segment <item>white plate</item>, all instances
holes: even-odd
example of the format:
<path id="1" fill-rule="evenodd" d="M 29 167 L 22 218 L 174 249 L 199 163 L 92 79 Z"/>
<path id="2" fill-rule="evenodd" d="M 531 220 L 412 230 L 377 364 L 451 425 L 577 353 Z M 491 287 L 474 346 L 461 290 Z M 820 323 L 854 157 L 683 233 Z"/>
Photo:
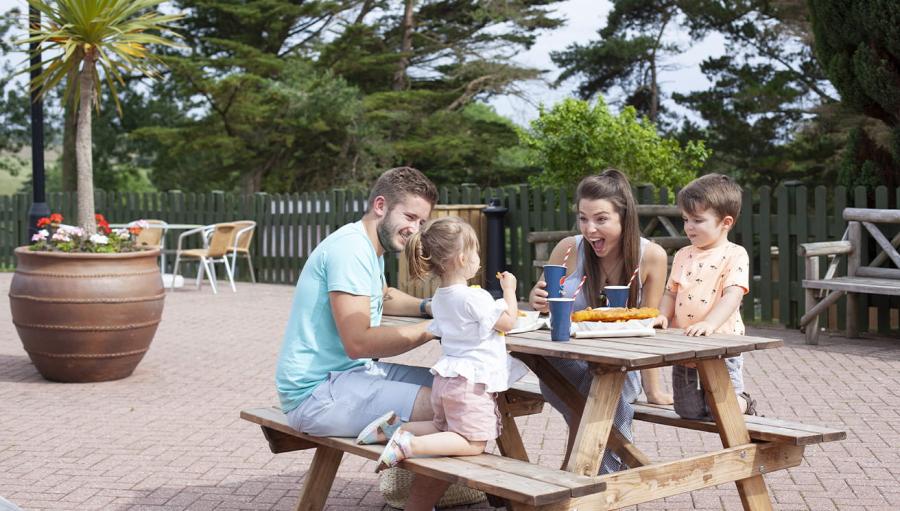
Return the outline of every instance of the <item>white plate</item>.
<path id="1" fill-rule="evenodd" d="M 526 315 L 517 317 L 516 323 L 513 329 L 507 332 L 511 334 L 520 333 L 537 330 L 543 327 L 547 323 L 546 319 L 540 317 L 540 313 L 537 311 L 518 311 Z"/>
<path id="2" fill-rule="evenodd" d="M 591 338 L 632 337 L 655 336 L 655 330 L 653 326 L 654 317 L 640 320 L 630 320 L 623 322 L 597 322 L 593 321 L 573 322 L 571 329 L 572 335 L 577 338 Z"/>

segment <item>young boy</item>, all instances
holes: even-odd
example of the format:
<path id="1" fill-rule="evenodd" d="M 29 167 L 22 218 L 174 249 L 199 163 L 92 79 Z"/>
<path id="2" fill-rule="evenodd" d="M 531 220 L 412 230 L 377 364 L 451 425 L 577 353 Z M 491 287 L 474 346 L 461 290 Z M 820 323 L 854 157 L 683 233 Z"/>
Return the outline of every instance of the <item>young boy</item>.
<path id="1" fill-rule="evenodd" d="M 740 313 L 740 307 L 743 295 L 749 291 L 749 259 L 745 248 L 728 241 L 727 236 L 739 216 L 741 205 L 741 187 L 728 177 L 718 174 L 709 174 L 696 179 L 678 193 L 677 201 L 683 216 L 685 232 L 691 244 L 676 253 L 655 326 L 682 328 L 686 335 L 695 336 L 722 333 L 744 335 L 745 329 Z M 685 365 L 673 365 L 674 410 L 683 418 L 698 419 L 709 418 L 709 411 L 696 369 Z M 742 371 L 743 359 L 741 355 L 726 359 L 726 365 L 741 408 L 746 414 L 756 415 L 755 402 L 744 390 Z"/>

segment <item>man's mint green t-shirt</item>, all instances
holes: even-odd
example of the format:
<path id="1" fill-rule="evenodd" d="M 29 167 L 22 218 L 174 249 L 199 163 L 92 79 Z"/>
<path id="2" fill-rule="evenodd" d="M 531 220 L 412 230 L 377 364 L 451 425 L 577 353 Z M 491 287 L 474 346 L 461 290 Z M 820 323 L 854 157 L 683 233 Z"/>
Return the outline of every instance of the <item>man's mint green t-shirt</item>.
<path id="1" fill-rule="evenodd" d="M 345 292 L 353 295 L 370 296 L 370 325 L 379 326 L 382 316 L 384 276 L 384 258 L 378 256 L 361 223 L 357 222 L 342 227 L 328 236 L 312 252 L 303 268 L 295 290 L 289 319 L 276 369 L 276 385 L 282 409 L 286 413 L 300 405 L 318 385 L 327 379 L 332 371 L 340 372 L 365 364 L 369 359 L 351 359 L 346 353 L 337 331 L 329 298 L 329 292 Z"/>

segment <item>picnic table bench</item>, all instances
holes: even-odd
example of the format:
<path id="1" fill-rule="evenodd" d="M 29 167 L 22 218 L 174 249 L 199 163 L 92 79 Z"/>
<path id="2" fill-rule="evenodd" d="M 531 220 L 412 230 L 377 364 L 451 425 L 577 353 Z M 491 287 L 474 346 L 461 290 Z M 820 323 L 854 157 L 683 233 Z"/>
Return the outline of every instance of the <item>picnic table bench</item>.
<path id="1" fill-rule="evenodd" d="M 605 490 L 605 483 L 590 477 L 573 474 L 562 470 L 539 466 L 514 457 L 481 454 L 477 456 L 419 458 L 405 460 L 400 466 L 414 473 L 480 490 L 490 495 L 527 506 L 539 507 Z M 297 510 L 318 510 L 323 508 L 337 470 L 345 452 L 377 461 L 384 445 L 357 445 L 354 438 L 317 437 L 301 433 L 288 426 L 285 415 L 275 406 L 242 410 L 241 418 L 260 425 L 273 454 L 315 448 L 316 452 L 298 504 Z M 543 400 L 539 393 L 535 397 L 532 389 L 511 389 L 497 400 L 502 413 L 504 446 L 519 455 L 524 455 L 524 449 L 513 417 L 541 412 Z"/>
<path id="2" fill-rule="evenodd" d="M 900 255 L 897 250 L 900 240 L 900 231 L 889 241 L 876 224 L 900 224 L 900 210 L 845 208 L 842 217 L 849 223 L 841 240 L 800 244 L 798 254 L 806 259 L 805 278 L 802 283 L 805 293 L 806 311 L 800 321 L 801 328 L 805 326 L 806 343 L 817 344 L 819 332 L 819 315 L 843 296 L 847 296 L 846 319 L 847 337 L 859 337 L 858 294 L 871 294 L 900 296 Z M 861 248 L 867 240 L 862 233 L 864 227 L 881 249 L 867 266 L 861 259 Z M 840 260 L 839 255 L 847 255 L 847 276 L 835 276 Z M 819 257 L 826 256 L 832 259 L 824 277 L 820 277 Z M 882 264 L 889 259 L 896 268 L 881 268 Z"/>
<path id="3" fill-rule="evenodd" d="M 498 400 L 504 430 L 497 443 L 501 456 L 486 454 L 470 457 L 416 458 L 402 461 L 400 467 L 427 477 L 465 485 L 511 501 L 514 509 L 568 510 L 581 509 L 616 509 L 728 482 L 736 482 L 745 509 L 772 509 L 763 474 L 800 465 L 806 445 L 845 439 L 845 431 L 764 417 L 744 417 L 740 412 L 723 358 L 758 349 L 770 349 L 782 346 L 780 339 L 718 334 L 705 337 L 688 337 L 676 330 L 666 330 L 653 337 L 604 339 L 572 339 L 568 342 L 551 342 L 547 330 L 506 336 L 508 349 L 523 362 L 574 411 L 578 425 L 571 433 L 562 471 L 530 463 L 513 417 L 539 412 L 544 402 L 536 383 L 518 382 Z M 668 407 L 636 404 L 635 419 L 668 426 L 719 433 L 724 446 L 721 450 L 657 464 L 612 428 L 613 417 L 625 378 L 625 371 L 667 366 L 677 362 L 696 362 L 706 393 L 714 421 L 681 419 Z M 321 510 L 344 451 L 375 460 L 383 447 L 354 445 L 353 439 L 308 436 L 291 429 L 278 409 L 260 408 L 242 411 L 241 417 L 261 426 L 273 453 L 317 448 L 297 509 Z M 594 375 L 588 396 L 584 397 L 548 363 L 550 357 L 586 360 Z M 601 458 L 606 448 L 615 451 L 629 467 L 625 470 L 597 476 Z M 384 324 L 395 324 L 419 321 L 415 318 L 384 317 Z"/>

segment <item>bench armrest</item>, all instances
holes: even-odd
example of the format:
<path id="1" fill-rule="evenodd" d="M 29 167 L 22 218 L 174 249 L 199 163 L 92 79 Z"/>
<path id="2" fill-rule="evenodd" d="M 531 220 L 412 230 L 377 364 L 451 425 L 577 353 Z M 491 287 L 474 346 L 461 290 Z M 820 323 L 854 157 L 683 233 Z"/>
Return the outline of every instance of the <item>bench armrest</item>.
<path id="1" fill-rule="evenodd" d="M 853 252 L 853 247 L 850 241 L 843 240 L 839 241 L 816 242 L 800 244 L 798 248 L 798 255 L 802 257 L 810 257 L 834 255 L 849 254 Z"/>

